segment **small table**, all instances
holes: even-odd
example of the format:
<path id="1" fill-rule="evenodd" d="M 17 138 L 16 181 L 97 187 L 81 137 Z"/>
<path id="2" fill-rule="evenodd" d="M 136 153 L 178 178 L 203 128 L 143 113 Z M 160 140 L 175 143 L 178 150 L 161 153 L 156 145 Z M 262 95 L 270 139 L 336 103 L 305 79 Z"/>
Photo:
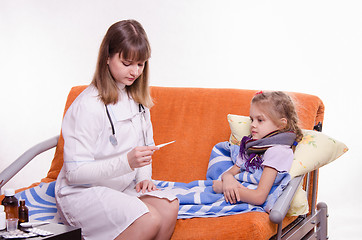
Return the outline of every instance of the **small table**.
<path id="1" fill-rule="evenodd" d="M 49 231 L 55 234 L 43 237 L 40 237 L 42 236 L 27 238 L 30 240 L 48 239 L 55 240 L 81 240 L 81 229 L 76 227 L 69 226 L 61 224 L 53 223 L 43 225 L 37 226 L 35 227 L 37 228 L 48 231 Z M 20 227 L 20 231 L 24 228 Z M 4 239 L 1 236 L 0 239 Z"/>

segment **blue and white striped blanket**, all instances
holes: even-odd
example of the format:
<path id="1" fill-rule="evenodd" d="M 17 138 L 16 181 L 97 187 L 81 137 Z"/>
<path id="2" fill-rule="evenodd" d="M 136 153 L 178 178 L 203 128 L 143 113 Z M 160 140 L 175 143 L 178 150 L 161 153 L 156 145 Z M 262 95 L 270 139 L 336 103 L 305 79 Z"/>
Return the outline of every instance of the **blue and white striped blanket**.
<path id="1" fill-rule="evenodd" d="M 239 153 L 239 146 L 229 144 L 229 142 L 221 142 L 214 146 L 211 153 L 206 178 L 208 180 L 200 180 L 187 183 L 160 181 L 155 181 L 157 186 L 161 189 L 167 189 L 175 193 L 180 203 L 178 218 L 180 219 L 196 217 L 215 217 L 253 211 L 265 212 L 269 212 L 280 195 L 290 180 L 290 175 L 287 173 L 278 173 L 273 186 L 264 204 L 257 206 L 242 202 L 235 204 L 230 204 L 225 201 L 223 194 L 218 194 L 214 192 L 212 188 L 213 180 L 220 180 L 222 174 L 233 166 Z M 255 170 L 247 171 L 242 165 L 240 174 L 234 177 L 244 186 L 250 189 L 256 189 L 263 170 Z"/>
<path id="2" fill-rule="evenodd" d="M 37 186 L 23 191 L 16 194 L 15 196 L 18 200 L 25 199 L 26 205 L 29 210 L 29 221 L 37 220 L 44 221 L 61 222 L 57 214 L 57 210 L 55 200 L 55 181 L 48 183 L 41 183 Z"/>
<path id="3" fill-rule="evenodd" d="M 239 147 L 235 145 L 231 145 L 227 142 L 222 142 L 215 145 L 212 150 L 207 171 L 206 180 L 200 180 L 187 183 L 163 181 L 154 181 L 158 188 L 165 189 L 174 193 L 179 200 L 180 204 L 178 219 L 197 217 L 215 217 L 235 214 L 252 211 L 269 212 L 280 195 L 290 180 L 290 175 L 287 173 L 278 173 L 277 177 L 266 201 L 262 206 L 256 206 L 246 203 L 229 204 L 225 202 L 223 194 L 218 194 L 214 192 L 212 188 L 213 180 L 220 180 L 222 174 L 234 165 L 237 156 L 239 152 Z M 60 222 L 57 212 L 54 189 L 55 185 L 55 181 L 50 183 L 42 183 L 38 186 L 15 194 L 18 199 L 25 199 L 29 210 L 29 221 L 36 220 Z M 262 170 L 253 170 L 249 172 L 242 168 L 241 173 L 235 176 L 240 182 L 244 186 L 252 189 L 256 188 L 262 174 Z"/>

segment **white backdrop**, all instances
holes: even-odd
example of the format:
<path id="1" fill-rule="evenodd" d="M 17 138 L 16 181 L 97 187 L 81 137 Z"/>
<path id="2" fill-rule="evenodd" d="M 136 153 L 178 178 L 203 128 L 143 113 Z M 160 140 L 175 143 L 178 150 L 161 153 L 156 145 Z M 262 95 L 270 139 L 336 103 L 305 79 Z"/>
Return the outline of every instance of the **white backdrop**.
<path id="1" fill-rule="evenodd" d="M 362 3 L 358 1 L 323 0 L 319 1 L 295 1 L 185 0 L 174 1 L 160 0 L 135 0 L 131 1 L 111 0 L 61 0 L 0 0 L 0 76 L 1 82 L 0 107 L 0 172 L 28 148 L 59 133 L 66 96 L 72 86 L 90 83 L 94 70 L 99 45 L 108 27 L 118 20 L 131 18 L 140 21 L 148 34 L 152 48 L 151 69 L 151 84 L 159 86 L 267 89 L 301 92 L 317 95 L 323 100 L 326 107 L 324 133 L 346 143 L 350 149 L 344 156 L 320 170 L 319 201 L 325 201 L 329 207 L 329 232 L 331 239 L 355 239 L 362 235 L 360 198 L 362 197 L 361 182 L 358 177 L 362 164 L 357 154 L 358 138 L 362 133 L 359 123 L 361 116 L 361 101 L 358 83 L 362 76 Z M 40 156 L 5 186 L 19 188 L 39 180 L 46 175 L 53 152 Z"/>

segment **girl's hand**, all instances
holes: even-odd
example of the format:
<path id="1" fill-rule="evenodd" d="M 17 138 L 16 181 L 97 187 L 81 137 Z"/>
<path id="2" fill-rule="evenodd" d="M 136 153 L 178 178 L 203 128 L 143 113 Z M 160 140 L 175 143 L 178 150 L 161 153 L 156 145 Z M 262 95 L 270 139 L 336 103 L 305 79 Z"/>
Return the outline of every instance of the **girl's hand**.
<path id="1" fill-rule="evenodd" d="M 224 195 L 225 201 L 231 204 L 234 204 L 240 201 L 241 200 L 240 196 L 239 191 L 240 188 L 244 188 L 243 187 L 231 174 L 223 177 L 222 187 Z"/>
<path id="2" fill-rule="evenodd" d="M 212 187 L 214 192 L 217 193 L 223 193 L 223 185 L 222 181 L 218 180 L 214 180 L 213 183 Z"/>
<path id="3" fill-rule="evenodd" d="M 154 183 L 150 180 L 144 180 L 142 181 L 138 183 L 137 183 L 135 188 L 137 192 L 140 192 L 142 189 L 142 193 L 145 193 L 146 191 L 150 192 L 153 191 L 158 190 Z"/>
<path id="4" fill-rule="evenodd" d="M 128 160 L 129 164 L 132 169 L 137 168 L 139 168 L 150 164 L 151 162 L 152 156 L 155 150 L 158 150 L 159 148 L 155 146 L 138 146 L 131 150 L 127 155 Z"/>

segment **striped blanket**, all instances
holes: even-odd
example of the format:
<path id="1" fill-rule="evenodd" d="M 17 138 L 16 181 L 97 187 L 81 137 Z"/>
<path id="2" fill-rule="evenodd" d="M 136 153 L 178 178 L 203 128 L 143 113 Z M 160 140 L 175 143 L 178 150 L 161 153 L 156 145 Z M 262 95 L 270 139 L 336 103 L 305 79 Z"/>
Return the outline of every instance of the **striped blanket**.
<path id="1" fill-rule="evenodd" d="M 29 210 L 29 221 L 37 220 L 42 221 L 62 222 L 61 221 L 57 214 L 57 209 L 55 201 L 55 181 L 48 183 L 41 183 L 37 186 L 23 191 L 16 194 L 15 196 L 18 200 L 25 199 L 26 205 Z"/>
<path id="2" fill-rule="evenodd" d="M 179 200 L 180 204 L 178 218 L 181 219 L 196 217 L 215 217 L 242 213 L 251 211 L 270 212 L 274 204 L 290 180 L 290 175 L 287 173 L 278 173 L 273 186 L 264 204 L 257 206 L 242 202 L 235 204 L 226 203 L 223 194 L 218 194 L 214 192 L 212 188 L 213 180 L 220 180 L 222 174 L 233 166 L 239 153 L 239 147 L 228 142 L 222 142 L 215 145 L 212 150 L 207 171 L 206 180 L 200 180 L 187 183 L 160 181 L 155 181 L 158 188 L 174 192 Z M 242 165 L 241 172 L 234 177 L 244 186 L 250 189 L 256 189 L 263 170 L 253 170 L 247 171 Z"/>
<path id="3" fill-rule="evenodd" d="M 221 142 L 214 146 L 211 153 L 206 178 L 206 180 L 200 180 L 187 183 L 178 182 L 160 181 L 156 180 L 154 181 L 158 188 L 170 191 L 176 195 L 180 203 L 178 219 L 197 217 L 213 217 L 236 214 L 250 211 L 269 212 L 280 195 L 290 180 L 290 175 L 287 173 L 278 173 L 277 177 L 265 203 L 259 206 L 252 205 L 247 203 L 230 204 L 225 202 L 223 194 L 218 194 L 214 192 L 212 188 L 213 180 L 220 180 L 222 174 L 234 165 L 237 156 L 239 152 L 239 147 L 235 145 L 231 145 L 227 142 Z M 29 210 L 29 221 L 35 220 L 60 222 L 57 212 L 54 189 L 55 185 L 55 181 L 50 183 L 42 183 L 38 186 L 15 194 L 18 199 L 25 199 Z M 241 173 L 234 177 L 243 185 L 251 189 L 256 188 L 262 174 L 262 170 L 257 170 L 245 171 L 242 166 Z"/>

